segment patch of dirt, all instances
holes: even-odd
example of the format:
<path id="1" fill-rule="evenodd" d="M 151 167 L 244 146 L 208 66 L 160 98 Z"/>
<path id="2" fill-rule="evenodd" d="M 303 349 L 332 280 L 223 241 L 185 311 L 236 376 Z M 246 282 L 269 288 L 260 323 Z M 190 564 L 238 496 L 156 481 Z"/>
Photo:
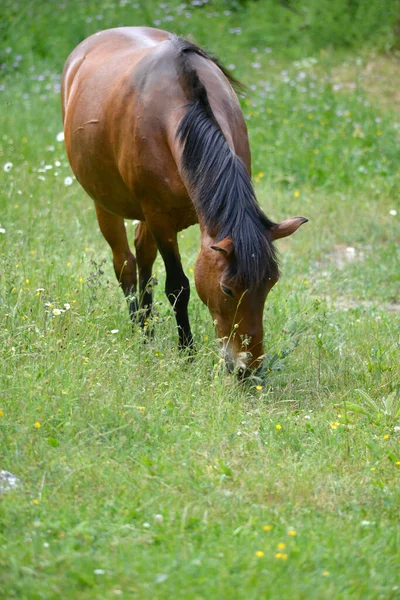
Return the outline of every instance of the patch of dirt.
<path id="1" fill-rule="evenodd" d="M 400 313 L 400 302 L 392 302 L 384 307 L 386 310 L 391 311 L 396 313 Z"/>
<path id="2" fill-rule="evenodd" d="M 383 108 L 393 108 L 400 111 L 400 89 L 398 85 L 398 75 L 400 68 L 400 56 L 396 55 L 389 56 L 377 56 L 364 59 L 360 64 L 347 62 L 338 67 L 333 70 L 333 77 L 335 84 L 344 90 L 354 90 L 357 86 L 361 87 L 372 100 L 378 103 Z"/>
<path id="3" fill-rule="evenodd" d="M 342 270 L 350 263 L 362 263 L 365 259 L 365 253 L 368 250 L 342 245 L 336 245 L 330 254 L 328 254 L 325 261 L 318 263 L 320 268 L 327 264 L 334 265 L 338 270 Z M 363 308 L 367 309 L 374 308 L 387 311 L 394 313 L 400 313 L 400 301 L 395 301 L 385 304 L 364 300 L 357 300 L 348 297 L 344 297 L 334 300 L 327 296 L 325 297 L 326 301 L 337 309 L 346 311 L 358 308 Z"/>
<path id="4" fill-rule="evenodd" d="M 330 264 L 334 264 L 339 270 L 343 270 L 348 263 L 359 262 L 363 262 L 365 259 L 365 255 L 363 250 L 357 249 L 354 247 L 342 245 L 336 245 L 328 256 L 328 260 Z"/>
<path id="5" fill-rule="evenodd" d="M 328 303 L 334 307 L 340 310 L 347 311 L 354 309 L 369 309 L 373 308 L 394 313 L 400 314 L 400 302 L 395 302 L 384 304 L 377 304 L 376 302 L 364 300 L 358 300 L 358 301 L 348 297 L 344 297 L 334 300 L 327 296 L 326 295 L 325 299 Z"/>

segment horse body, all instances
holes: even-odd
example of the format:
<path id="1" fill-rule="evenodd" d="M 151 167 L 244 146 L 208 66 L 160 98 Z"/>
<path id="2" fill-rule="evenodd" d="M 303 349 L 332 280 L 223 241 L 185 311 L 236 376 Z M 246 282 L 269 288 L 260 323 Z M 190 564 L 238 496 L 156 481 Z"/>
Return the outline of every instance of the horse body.
<path id="1" fill-rule="evenodd" d="M 166 293 L 175 310 L 181 347 L 192 346 L 192 338 L 187 312 L 189 283 L 182 269 L 177 241 L 177 232 L 199 221 L 202 234 L 202 245 L 195 272 L 196 288 L 217 322 L 217 333 L 224 339 L 229 364 L 245 369 L 248 362 L 254 363 L 262 356 L 262 312 L 266 296 L 278 276 L 271 243 L 273 238 L 291 234 L 303 222 L 293 220 L 277 226 L 266 219 L 255 202 L 250 181 L 251 160 L 246 127 L 237 97 L 224 69 L 201 49 L 164 31 L 149 28 L 133 27 L 108 30 L 95 34 L 80 44 L 69 57 L 64 69 L 62 84 L 62 100 L 66 151 L 77 179 L 94 201 L 100 228 L 112 250 L 115 272 L 125 294 L 129 299 L 132 318 L 139 307 L 136 297 L 137 269 L 139 274 L 140 304 L 139 318 L 143 324 L 150 315 L 152 300 L 151 286 L 152 266 L 159 249 L 166 267 Z M 258 235 L 266 249 L 265 261 L 272 261 L 272 267 L 257 275 L 255 284 L 233 278 L 234 264 L 244 262 L 240 257 L 241 238 L 238 230 L 242 217 L 244 240 L 259 263 Z M 140 223 L 135 234 L 136 258 L 130 251 L 123 219 L 138 219 Z M 218 221 L 221 217 L 230 222 L 232 215 L 235 219 L 230 230 Z M 237 205 L 232 195 L 241 191 L 244 196 Z M 249 338 L 252 342 L 243 348 L 243 337 Z M 236 234 L 236 252 L 231 244 Z"/>
<path id="2" fill-rule="evenodd" d="M 180 157 L 174 134 L 190 100 L 183 88 L 174 58 L 176 51 L 169 33 L 149 28 L 119 28 L 101 32 L 92 36 L 80 44 L 70 56 L 64 70 L 62 95 L 64 112 L 65 144 L 72 168 L 78 180 L 93 199 L 106 210 L 126 218 L 150 221 L 152 211 L 161 212 L 164 220 L 168 212 L 173 213 L 174 228 L 179 231 L 197 222 L 198 218 L 189 194 L 179 172 Z M 241 156 L 250 169 L 250 154 L 246 138 L 235 126 L 231 132 L 229 125 L 231 119 L 241 124 L 242 132 L 246 131 L 239 104 L 233 91 L 214 63 L 196 55 L 193 60 L 202 79 L 210 90 L 209 99 L 214 113 L 228 142 L 236 153 Z"/>

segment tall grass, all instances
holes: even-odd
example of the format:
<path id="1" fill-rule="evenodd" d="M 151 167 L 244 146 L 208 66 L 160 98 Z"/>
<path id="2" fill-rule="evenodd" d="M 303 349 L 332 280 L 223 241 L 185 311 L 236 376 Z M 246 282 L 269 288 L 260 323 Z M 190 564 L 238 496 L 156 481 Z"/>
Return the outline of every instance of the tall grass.
<path id="1" fill-rule="evenodd" d="M 397 2 L 291 2 L 300 15 L 275 2 L 203 2 L 201 6 L 171 2 L 7 2 L 2 3 L 2 79 L 0 83 L 0 467 L 17 477 L 14 487 L 0 479 L 0 598 L 198 598 L 371 599 L 398 597 L 400 425 L 397 408 L 400 391 L 399 248 L 398 152 L 399 136 L 394 58 L 376 60 L 376 49 L 392 45 Z M 154 339 L 144 341 L 141 332 L 131 328 L 122 294 L 115 280 L 108 248 L 99 233 L 92 204 L 71 174 L 60 137 L 59 77 L 65 57 L 82 38 L 105 26 L 148 23 L 190 35 L 216 52 L 249 87 L 242 101 L 253 153 L 253 178 L 260 203 L 273 220 L 304 213 L 311 220 L 294 237 L 280 242 L 282 278 L 266 302 L 265 317 L 268 379 L 241 386 L 223 370 L 209 313 L 193 292 L 189 309 L 198 351 L 193 365 L 177 352 L 175 319 L 162 291 L 165 274 L 161 259 L 156 259 L 158 321 Z M 178 235 L 184 266 L 193 287 L 193 269 L 200 241 L 197 227 Z M 378 63 L 379 79 L 370 79 Z"/>

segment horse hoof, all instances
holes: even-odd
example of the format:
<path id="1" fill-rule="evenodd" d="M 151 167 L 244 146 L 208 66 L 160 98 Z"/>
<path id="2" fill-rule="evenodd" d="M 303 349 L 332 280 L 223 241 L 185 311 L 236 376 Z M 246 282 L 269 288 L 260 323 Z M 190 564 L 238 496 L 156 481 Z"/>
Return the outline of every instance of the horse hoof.
<path id="1" fill-rule="evenodd" d="M 189 344 L 191 345 L 179 345 L 178 350 L 180 354 L 185 355 L 187 362 L 192 363 L 194 361 L 196 353 L 196 349 L 193 343 Z"/>

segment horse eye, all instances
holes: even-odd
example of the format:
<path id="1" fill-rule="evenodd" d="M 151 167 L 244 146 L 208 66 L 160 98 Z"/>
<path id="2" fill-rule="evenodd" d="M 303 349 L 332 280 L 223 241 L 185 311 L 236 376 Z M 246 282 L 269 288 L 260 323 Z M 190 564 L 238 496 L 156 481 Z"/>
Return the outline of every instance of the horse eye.
<path id="1" fill-rule="evenodd" d="M 233 298 L 234 296 L 232 290 L 222 285 L 221 284 L 221 289 L 224 294 L 229 296 Z"/>

